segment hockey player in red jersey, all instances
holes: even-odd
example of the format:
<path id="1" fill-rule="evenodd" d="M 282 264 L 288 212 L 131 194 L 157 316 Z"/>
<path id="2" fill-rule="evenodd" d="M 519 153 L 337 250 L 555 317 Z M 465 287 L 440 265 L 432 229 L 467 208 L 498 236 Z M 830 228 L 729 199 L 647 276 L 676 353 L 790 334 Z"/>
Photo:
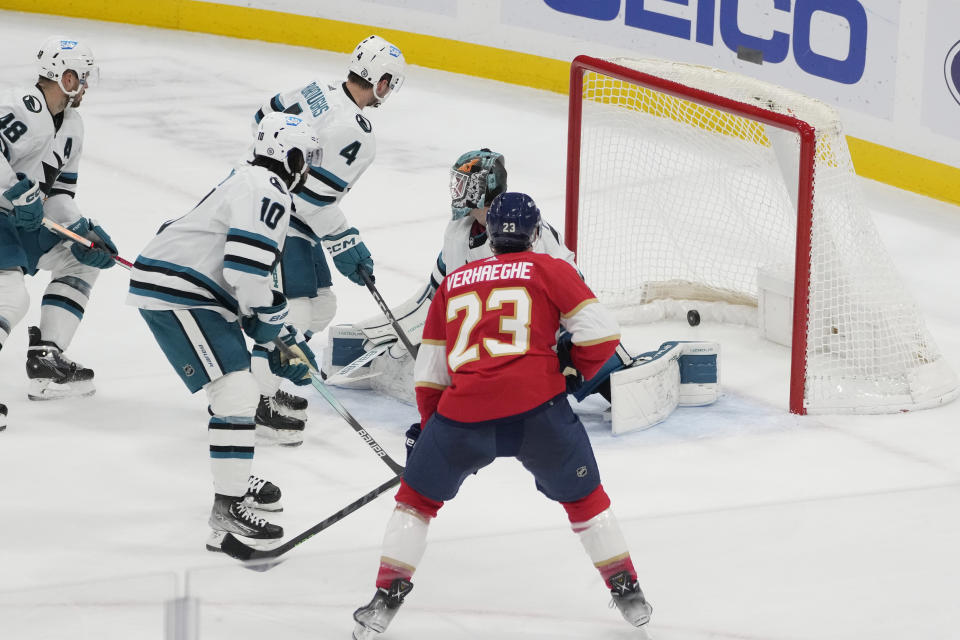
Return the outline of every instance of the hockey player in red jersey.
<path id="1" fill-rule="evenodd" d="M 529 251 L 539 225 L 540 212 L 529 195 L 507 192 L 494 199 L 486 221 L 494 256 L 468 264 L 445 277 L 430 306 L 415 369 L 417 401 L 424 428 L 416 441 L 408 443 L 408 461 L 385 534 L 375 594 L 371 602 L 355 611 L 354 640 L 368 639 L 385 630 L 412 588 L 411 578 L 425 550 L 428 524 L 445 502 L 455 497 L 464 479 L 499 457 L 515 457 L 534 475 L 537 488 L 547 497 L 562 504 L 589 557 L 600 572 L 624 618 L 635 627 L 648 623 L 652 610 L 641 592 L 627 546 L 610 506 L 585 429 L 567 401 L 565 381 L 555 349 L 557 331 L 562 327 L 572 334 L 571 358 L 585 376 L 593 376 L 615 351 L 620 338 L 618 325 L 568 262 Z"/>

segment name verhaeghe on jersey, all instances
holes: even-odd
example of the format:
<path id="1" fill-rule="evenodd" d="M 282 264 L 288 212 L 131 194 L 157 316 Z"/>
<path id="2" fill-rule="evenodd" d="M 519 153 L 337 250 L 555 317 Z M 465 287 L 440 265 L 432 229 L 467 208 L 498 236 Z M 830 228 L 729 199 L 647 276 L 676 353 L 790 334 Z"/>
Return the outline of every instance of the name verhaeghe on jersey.
<path id="1" fill-rule="evenodd" d="M 448 292 L 458 287 L 487 281 L 517 279 L 530 280 L 530 270 L 533 265 L 529 262 L 521 261 L 506 264 L 498 263 L 479 265 L 475 267 L 463 269 L 452 274 L 446 279 Z"/>

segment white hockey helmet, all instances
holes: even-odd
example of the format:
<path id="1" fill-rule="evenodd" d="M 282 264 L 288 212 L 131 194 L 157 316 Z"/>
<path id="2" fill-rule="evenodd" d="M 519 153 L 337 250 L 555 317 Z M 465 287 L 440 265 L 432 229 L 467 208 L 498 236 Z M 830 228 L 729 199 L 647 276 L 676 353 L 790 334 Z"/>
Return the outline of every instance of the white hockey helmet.
<path id="1" fill-rule="evenodd" d="M 55 81 L 63 92 L 72 98 L 78 94 L 84 85 L 89 86 L 95 85 L 99 79 L 99 68 L 89 46 L 75 39 L 59 36 L 54 36 L 45 40 L 37 55 L 39 66 L 38 73 L 40 77 Z M 77 89 L 71 92 L 65 89 L 62 80 L 64 73 L 69 70 L 74 71 L 81 83 Z"/>
<path id="2" fill-rule="evenodd" d="M 392 93 L 399 90 L 404 81 L 406 64 L 403 54 L 399 49 L 378 35 L 371 35 L 357 45 L 352 54 L 348 69 L 373 85 L 375 96 L 381 104 Z M 387 93 L 381 96 L 377 92 L 377 85 L 386 73 L 391 76 Z"/>
<path id="3" fill-rule="evenodd" d="M 264 116 L 259 123 L 254 142 L 254 156 L 260 156 L 279 161 L 290 175 L 294 183 L 305 175 L 311 165 L 319 165 L 321 161 L 321 151 L 319 139 L 315 136 L 308 122 L 297 116 L 279 112 L 272 112 Z"/>

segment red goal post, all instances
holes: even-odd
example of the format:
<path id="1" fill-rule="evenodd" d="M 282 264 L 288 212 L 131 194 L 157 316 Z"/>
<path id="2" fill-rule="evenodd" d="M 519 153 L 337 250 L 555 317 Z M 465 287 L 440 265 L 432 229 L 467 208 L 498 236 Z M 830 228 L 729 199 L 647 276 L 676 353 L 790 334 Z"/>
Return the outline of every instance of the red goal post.
<path id="1" fill-rule="evenodd" d="M 935 406 L 958 395 L 957 377 L 944 363 L 895 272 L 859 196 L 839 117 L 830 106 L 780 87 L 716 69 L 657 60 L 604 60 L 580 55 L 572 62 L 570 78 L 565 236 L 590 284 L 603 301 L 629 316 L 642 307 L 680 299 L 702 311 L 705 302 L 723 308 L 756 308 L 758 271 L 781 265 L 792 278 L 793 299 L 789 409 L 795 413 L 880 413 Z M 877 262 L 879 284 L 849 259 L 860 249 L 863 260 Z"/>

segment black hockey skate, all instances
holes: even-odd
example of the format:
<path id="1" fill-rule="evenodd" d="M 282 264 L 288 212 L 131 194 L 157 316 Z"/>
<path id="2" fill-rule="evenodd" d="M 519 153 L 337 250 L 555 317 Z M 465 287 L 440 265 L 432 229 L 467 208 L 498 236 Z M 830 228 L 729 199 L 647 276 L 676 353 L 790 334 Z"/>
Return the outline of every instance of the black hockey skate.
<path id="1" fill-rule="evenodd" d="M 47 400 L 74 397 L 89 396 L 95 393 L 93 370 L 83 367 L 64 356 L 59 346 L 52 342 L 42 340 L 39 327 L 28 327 L 29 342 L 26 369 L 29 380 L 28 395 L 29 400 Z"/>
<path id="2" fill-rule="evenodd" d="M 368 640 L 385 631 L 398 611 L 405 598 L 414 587 L 409 580 L 399 578 L 392 581 L 389 589 L 379 588 L 368 605 L 358 608 L 353 615 L 356 624 L 353 633 L 353 640 Z"/>
<path id="3" fill-rule="evenodd" d="M 271 482 L 253 475 L 248 478 L 248 488 L 244 497 L 247 501 L 249 505 L 256 509 L 265 511 L 276 512 L 282 511 L 283 508 L 280 502 L 281 496 L 281 489 Z"/>
<path id="4" fill-rule="evenodd" d="M 226 533 L 230 533 L 249 546 L 259 549 L 268 549 L 278 544 L 283 536 L 283 528 L 257 516 L 252 507 L 248 505 L 245 497 L 241 498 L 216 494 L 209 521 L 212 532 L 206 544 L 207 551 L 221 552 L 220 546 Z"/>
<path id="5" fill-rule="evenodd" d="M 5 430 L 7 423 L 7 408 L 5 404 L 0 403 L 0 431 Z"/>
<path id="6" fill-rule="evenodd" d="M 611 606 L 616 606 L 626 621 L 636 627 L 641 627 L 649 621 L 652 613 L 652 608 L 646 600 L 637 580 L 626 571 L 621 571 L 610 578 L 612 601 Z"/>
<path id="7" fill-rule="evenodd" d="M 276 443 L 283 446 L 297 446 L 302 444 L 305 424 L 303 420 L 284 415 L 279 411 L 275 400 L 271 397 L 261 396 L 255 416 L 256 433 L 262 440 Z"/>
<path id="8" fill-rule="evenodd" d="M 306 410 L 308 406 L 308 402 L 306 398 L 282 390 L 278 390 L 273 397 L 275 408 L 284 415 L 304 421 L 308 420 Z"/>

